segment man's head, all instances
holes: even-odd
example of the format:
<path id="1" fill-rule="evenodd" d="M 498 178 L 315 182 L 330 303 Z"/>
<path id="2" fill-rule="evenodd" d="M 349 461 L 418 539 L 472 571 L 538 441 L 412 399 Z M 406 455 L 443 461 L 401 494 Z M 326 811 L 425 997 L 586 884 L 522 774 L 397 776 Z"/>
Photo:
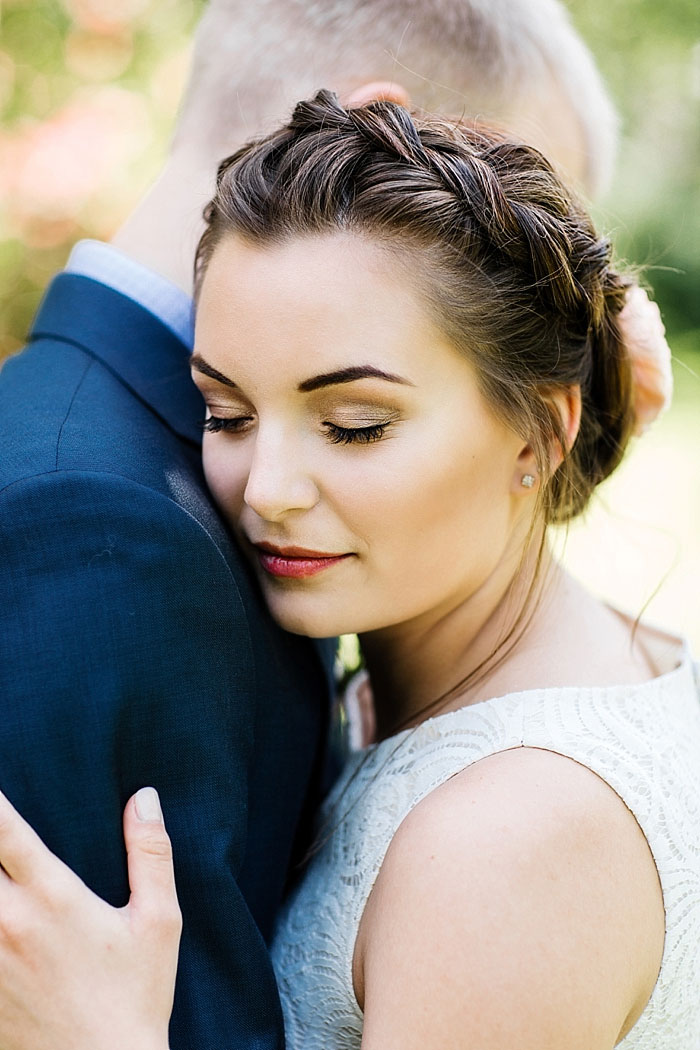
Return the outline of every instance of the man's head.
<path id="1" fill-rule="evenodd" d="M 243 139 L 267 131 L 287 115 L 293 103 L 322 86 L 335 90 L 348 101 L 362 103 L 375 94 L 443 114 L 476 115 L 498 121 L 541 149 L 567 174 L 580 182 L 588 192 L 595 192 L 606 180 L 614 153 L 615 115 L 588 50 L 574 30 L 559 0 L 255 0 L 210 0 L 196 37 L 192 71 L 175 139 L 174 151 L 199 149 L 209 158 L 221 157 Z"/>

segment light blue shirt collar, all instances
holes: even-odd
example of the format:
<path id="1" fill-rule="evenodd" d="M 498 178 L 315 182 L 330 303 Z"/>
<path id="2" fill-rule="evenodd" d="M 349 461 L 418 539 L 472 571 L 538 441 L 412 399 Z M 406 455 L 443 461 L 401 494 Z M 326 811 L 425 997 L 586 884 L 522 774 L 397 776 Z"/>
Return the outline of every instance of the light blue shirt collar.
<path id="1" fill-rule="evenodd" d="M 86 239 L 78 242 L 72 250 L 65 268 L 67 272 L 87 277 L 106 285 L 136 302 L 154 315 L 178 337 L 188 348 L 192 348 L 194 340 L 194 313 L 192 300 L 185 292 L 165 277 L 129 257 L 111 245 L 97 240 Z"/>

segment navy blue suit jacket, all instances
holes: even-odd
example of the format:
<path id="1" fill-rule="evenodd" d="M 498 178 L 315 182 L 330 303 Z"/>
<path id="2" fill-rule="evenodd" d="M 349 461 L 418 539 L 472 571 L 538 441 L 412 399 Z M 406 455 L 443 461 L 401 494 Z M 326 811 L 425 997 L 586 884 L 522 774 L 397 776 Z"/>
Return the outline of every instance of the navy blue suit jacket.
<path id="1" fill-rule="evenodd" d="M 318 788 L 328 709 L 327 676 L 314 644 L 285 634 L 271 622 L 252 580 L 206 493 L 198 457 L 203 404 L 188 375 L 187 349 L 154 315 L 102 284 L 68 273 L 55 278 L 37 315 L 28 347 L 0 371 L 0 785 L 51 848 L 109 903 L 122 906 L 129 897 L 120 817 L 128 796 L 145 783 L 158 788 L 173 844 L 184 929 L 171 1034 L 171 1050 L 279 1050 L 283 1045 L 281 1013 L 265 943 Z"/>

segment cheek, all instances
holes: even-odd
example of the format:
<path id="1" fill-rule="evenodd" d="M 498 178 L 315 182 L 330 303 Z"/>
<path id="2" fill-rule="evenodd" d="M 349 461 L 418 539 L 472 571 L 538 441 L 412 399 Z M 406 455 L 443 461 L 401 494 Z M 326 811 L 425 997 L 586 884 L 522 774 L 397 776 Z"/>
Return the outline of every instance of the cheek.
<path id="1" fill-rule="evenodd" d="M 510 500 L 505 477 L 492 460 L 486 461 L 477 454 L 466 451 L 461 455 L 439 459 L 437 454 L 428 461 L 413 464 L 414 482 L 411 487 L 410 498 L 402 509 L 402 515 L 414 540 L 431 542 L 427 557 L 439 566 L 448 558 L 469 554 L 482 556 L 485 551 L 498 544 L 509 521 Z M 401 492 L 392 493 L 398 508 L 401 498 Z"/>
<path id="2" fill-rule="evenodd" d="M 432 580 L 444 587 L 445 580 L 487 573 L 503 552 L 513 528 L 511 490 L 512 458 L 494 450 L 493 443 L 472 432 L 461 433 L 452 441 L 447 428 L 442 432 L 416 435 L 416 440 L 390 442 L 355 472 L 345 471 L 334 478 L 335 504 L 341 506 L 345 522 L 363 540 L 373 572 L 391 577 L 393 594 L 401 578 L 412 591 L 420 577 L 423 585 Z"/>
<path id="3" fill-rule="evenodd" d="M 215 501 L 230 524 L 235 526 L 237 522 L 243 502 L 243 497 L 249 473 L 249 458 L 241 444 L 232 450 L 231 444 L 212 436 L 204 435 L 202 457 L 204 473 L 207 485 Z"/>

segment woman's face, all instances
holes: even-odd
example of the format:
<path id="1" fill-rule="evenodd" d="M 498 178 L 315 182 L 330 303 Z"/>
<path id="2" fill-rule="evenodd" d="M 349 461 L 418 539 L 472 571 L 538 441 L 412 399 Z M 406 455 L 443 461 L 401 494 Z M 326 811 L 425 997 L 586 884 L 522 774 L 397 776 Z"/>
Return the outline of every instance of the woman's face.
<path id="1" fill-rule="evenodd" d="M 410 277 L 410 257 L 401 263 L 379 244 L 357 234 L 336 233 L 296 238 L 266 247 L 228 234 L 215 249 L 203 282 L 197 316 L 193 376 L 206 401 L 209 419 L 204 439 L 204 468 L 210 489 L 254 565 L 273 615 L 286 629 L 314 636 L 367 632 L 411 621 L 436 621 L 479 592 L 506 563 L 514 564 L 522 542 L 524 442 L 498 420 L 482 397 L 472 366 L 449 344 L 431 319 Z"/>

